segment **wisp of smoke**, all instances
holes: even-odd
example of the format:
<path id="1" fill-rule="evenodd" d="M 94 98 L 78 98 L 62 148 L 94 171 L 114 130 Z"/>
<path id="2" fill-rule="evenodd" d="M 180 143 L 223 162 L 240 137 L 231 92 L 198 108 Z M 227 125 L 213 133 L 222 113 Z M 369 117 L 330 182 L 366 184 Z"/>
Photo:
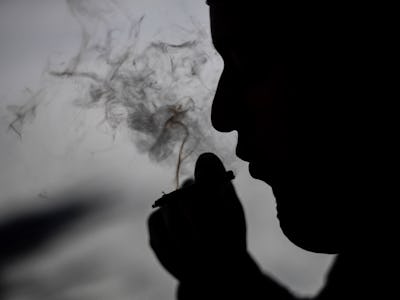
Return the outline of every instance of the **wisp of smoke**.
<path id="1" fill-rule="evenodd" d="M 43 89 L 38 90 L 40 91 L 33 92 L 29 89 L 24 89 L 28 94 L 28 100 L 22 105 L 8 105 L 7 110 L 13 114 L 13 120 L 8 124 L 8 129 L 13 131 L 22 140 L 22 130 L 25 123 L 32 121 L 35 117 L 37 108 L 40 104 L 41 97 L 43 97 Z"/>
<path id="2" fill-rule="evenodd" d="M 145 20 L 144 16 L 130 22 L 124 44 L 114 36 L 122 29 L 113 28 L 106 19 L 107 10 L 99 9 L 88 1 L 68 0 L 67 3 L 72 14 L 81 26 L 81 43 L 78 53 L 69 59 L 65 67 L 58 69 L 49 65 L 48 73 L 55 78 L 78 81 L 83 90 L 79 99 L 75 99 L 74 104 L 86 109 L 101 107 L 104 111 L 104 121 L 112 130 L 114 138 L 116 130 L 121 126 L 128 128 L 135 145 L 140 152 L 148 154 L 151 159 L 157 162 L 168 161 L 175 161 L 175 183 L 178 188 L 180 184 L 180 175 L 186 164 L 193 162 L 198 154 L 205 151 L 212 151 L 224 156 L 219 150 L 221 147 L 210 132 L 209 114 L 211 101 L 215 89 L 207 86 L 204 82 L 202 74 L 206 68 L 210 67 L 211 61 L 217 55 L 211 46 L 207 33 L 200 25 L 185 32 L 186 37 L 179 42 L 154 41 L 139 49 L 140 32 Z M 17 118 L 9 126 L 17 132 L 21 132 L 15 128 L 20 120 L 31 111 L 14 109 Z M 96 36 L 90 29 L 91 22 L 104 23 L 102 35 L 96 26 Z M 230 156 L 224 159 L 231 160 Z"/>

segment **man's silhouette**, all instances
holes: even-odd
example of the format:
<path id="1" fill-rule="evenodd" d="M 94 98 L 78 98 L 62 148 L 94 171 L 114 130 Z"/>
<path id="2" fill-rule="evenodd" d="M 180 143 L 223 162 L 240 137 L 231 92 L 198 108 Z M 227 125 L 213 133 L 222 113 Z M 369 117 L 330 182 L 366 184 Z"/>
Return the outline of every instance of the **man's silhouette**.
<path id="1" fill-rule="evenodd" d="M 378 19 L 380 12 L 373 7 L 357 6 L 289 4 L 279 5 L 263 1 L 209 1 L 212 39 L 216 49 L 224 60 L 224 67 L 214 99 L 211 118 L 213 126 L 221 132 L 238 131 L 237 157 L 249 162 L 250 174 L 272 186 L 277 205 L 277 216 L 284 234 L 297 246 L 312 252 L 339 254 L 327 277 L 325 286 L 316 299 L 388 299 L 392 287 L 388 282 L 387 264 L 390 258 L 384 234 L 387 230 L 383 224 L 383 203 L 393 196 L 389 194 L 386 168 L 390 162 L 387 140 L 391 140 L 390 128 L 382 116 L 387 98 L 385 87 L 387 63 L 391 61 L 384 54 L 386 48 L 384 27 Z M 245 219 L 241 205 L 231 183 L 219 183 L 225 170 L 218 158 L 209 152 L 198 159 L 195 171 L 196 192 L 189 192 L 154 212 L 149 219 L 150 243 L 161 264 L 179 281 L 178 299 L 297 299 L 272 277 L 262 273 L 247 251 Z"/>

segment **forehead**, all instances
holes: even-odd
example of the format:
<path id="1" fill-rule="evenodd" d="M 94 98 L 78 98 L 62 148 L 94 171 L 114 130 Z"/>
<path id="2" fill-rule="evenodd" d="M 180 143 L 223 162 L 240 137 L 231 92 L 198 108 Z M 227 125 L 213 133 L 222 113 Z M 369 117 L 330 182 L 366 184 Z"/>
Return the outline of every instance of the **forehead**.
<path id="1" fill-rule="evenodd" d="M 245 50 L 241 52 L 234 52 L 243 56 L 236 55 L 245 62 L 257 60 L 261 63 L 279 62 L 283 62 L 294 70 L 302 72 L 306 69 L 317 74 L 322 74 L 327 78 L 329 72 L 329 78 L 341 71 L 341 77 L 350 75 L 362 61 L 362 53 L 366 53 L 368 48 L 365 47 L 366 35 L 365 23 L 349 10 L 345 12 L 334 10 L 328 11 L 322 8 L 317 12 L 310 10 L 306 7 L 285 9 L 281 9 L 245 7 L 231 7 L 219 5 L 210 5 L 210 16 L 211 32 L 214 45 L 221 54 L 229 53 L 225 50 Z M 250 61 L 244 58 L 251 57 Z"/>
<path id="2" fill-rule="evenodd" d="M 294 43 L 293 34 L 293 29 L 290 28 L 293 20 L 284 16 L 279 16 L 279 11 L 257 10 L 247 8 L 241 9 L 237 7 L 230 7 L 224 6 L 210 5 L 210 20 L 212 40 L 217 50 L 238 49 L 243 49 L 251 50 L 252 55 L 264 55 L 274 53 L 283 50 L 287 51 L 289 45 Z"/>
<path id="3" fill-rule="evenodd" d="M 298 22 L 296 21 L 297 17 L 292 15 L 293 10 L 286 10 L 258 7 L 244 7 L 232 6 L 210 5 L 210 21 L 212 38 L 215 46 L 218 47 L 218 43 L 224 46 L 235 44 L 247 45 L 251 47 L 255 50 L 256 48 L 260 50 L 267 47 L 271 49 L 272 44 L 275 49 L 279 47 L 291 44 L 295 42 L 295 38 L 300 31 Z"/>
<path id="4" fill-rule="evenodd" d="M 237 37 L 241 35 L 251 35 L 252 32 L 259 31 L 261 23 L 259 18 L 261 17 L 260 14 L 251 13 L 248 9 L 244 10 L 239 10 L 237 6 L 219 5 L 210 5 L 210 20 L 212 35 L 213 39 L 218 39 L 222 37 L 226 38 L 233 37 L 233 36 Z"/>
<path id="5" fill-rule="evenodd" d="M 210 20 L 212 37 L 214 41 L 227 40 L 234 38 L 236 40 L 246 38 L 262 37 L 266 40 L 273 41 L 287 42 L 302 38 L 302 42 L 314 42 L 327 38 L 336 39 L 340 33 L 342 39 L 351 32 L 357 22 L 355 15 L 348 11 L 343 12 L 334 9 L 321 6 L 312 8 L 303 5 L 280 7 L 276 6 L 246 5 L 210 5 Z"/>

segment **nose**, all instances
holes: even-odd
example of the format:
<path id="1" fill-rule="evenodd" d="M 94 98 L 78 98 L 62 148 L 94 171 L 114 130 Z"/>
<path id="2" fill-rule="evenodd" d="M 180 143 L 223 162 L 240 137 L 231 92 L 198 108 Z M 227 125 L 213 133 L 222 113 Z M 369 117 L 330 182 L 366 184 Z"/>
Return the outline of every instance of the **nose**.
<path id="1" fill-rule="evenodd" d="M 225 67 L 222 73 L 217 87 L 212 106 L 211 114 L 211 118 L 212 126 L 217 130 L 221 132 L 230 132 L 238 129 L 238 125 L 240 118 L 238 111 L 238 106 L 240 95 L 240 87 L 235 79 L 234 74 L 232 73 Z"/>

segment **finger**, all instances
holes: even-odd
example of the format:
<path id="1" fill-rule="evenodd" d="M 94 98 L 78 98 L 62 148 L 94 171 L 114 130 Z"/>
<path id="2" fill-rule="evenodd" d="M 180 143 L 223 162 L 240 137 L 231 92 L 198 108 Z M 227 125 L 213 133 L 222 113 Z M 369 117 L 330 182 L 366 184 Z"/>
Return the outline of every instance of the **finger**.
<path id="1" fill-rule="evenodd" d="M 230 206 L 233 202 L 238 202 L 238 198 L 234 189 L 233 185 L 226 176 L 227 172 L 221 160 L 213 153 L 203 153 L 197 160 L 195 168 L 195 180 L 204 194 L 204 200 L 215 209 L 217 209 L 217 211 L 225 209 L 227 205 Z"/>
<path id="2" fill-rule="evenodd" d="M 161 210 L 159 209 L 150 215 L 148 219 L 149 242 L 152 249 L 155 252 L 156 256 L 163 267 L 171 273 L 174 277 L 178 279 L 182 278 L 183 270 L 181 264 L 180 251 L 177 246 L 174 242 L 169 235 L 169 231 L 164 221 L 164 218 Z"/>
<path id="3" fill-rule="evenodd" d="M 182 184 L 180 188 L 185 188 L 190 186 L 194 184 L 195 182 L 196 181 L 192 178 L 189 178 L 185 180 Z"/>
<path id="4" fill-rule="evenodd" d="M 149 242 L 152 249 L 156 251 L 159 247 L 163 247 L 166 244 L 168 244 L 168 232 L 163 218 L 162 213 L 159 209 L 150 215 L 148 219 L 147 224 L 149 235 Z"/>
<path id="5" fill-rule="evenodd" d="M 206 192 L 207 196 L 203 198 L 203 203 L 198 211 L 200 216 L 204 221 L 200 224 L 206 228 L 209 225 L 217 236 L 225 232 L 235 232 L 245 236 L 246 225 L 244 213 L 242 205 L 237 195 L 232 182 L 226 180 L 226 170 L 221 160 L 215 154 L 209 153 L 203 153 L 198 159 L 196 163 L 195 174 L 195 179 Z"/>
<path id="6" fill-rule="evenodd" d="M 192 233 L 192 223 L 193 221 L 192 216 L 188 214 L 188 210 L 186 206 L 181 204 L 177 201 L 173 204 L 165 207 L 161 209 L 161 212 L 168 231 L 170 237 L 179 248 L 185 249 L 188 245 L 191 239 Z"/>
<path id="7" fill-rule="evenodd" d="M 199 156 L 196 162 L 195 171 L 195 179 L 196 183 L 212 185 L 223 180 L 225 178 L 225 174 L 226 170 L 222 162 L 215 154 L 211 153 L 204 153 Z"/>

